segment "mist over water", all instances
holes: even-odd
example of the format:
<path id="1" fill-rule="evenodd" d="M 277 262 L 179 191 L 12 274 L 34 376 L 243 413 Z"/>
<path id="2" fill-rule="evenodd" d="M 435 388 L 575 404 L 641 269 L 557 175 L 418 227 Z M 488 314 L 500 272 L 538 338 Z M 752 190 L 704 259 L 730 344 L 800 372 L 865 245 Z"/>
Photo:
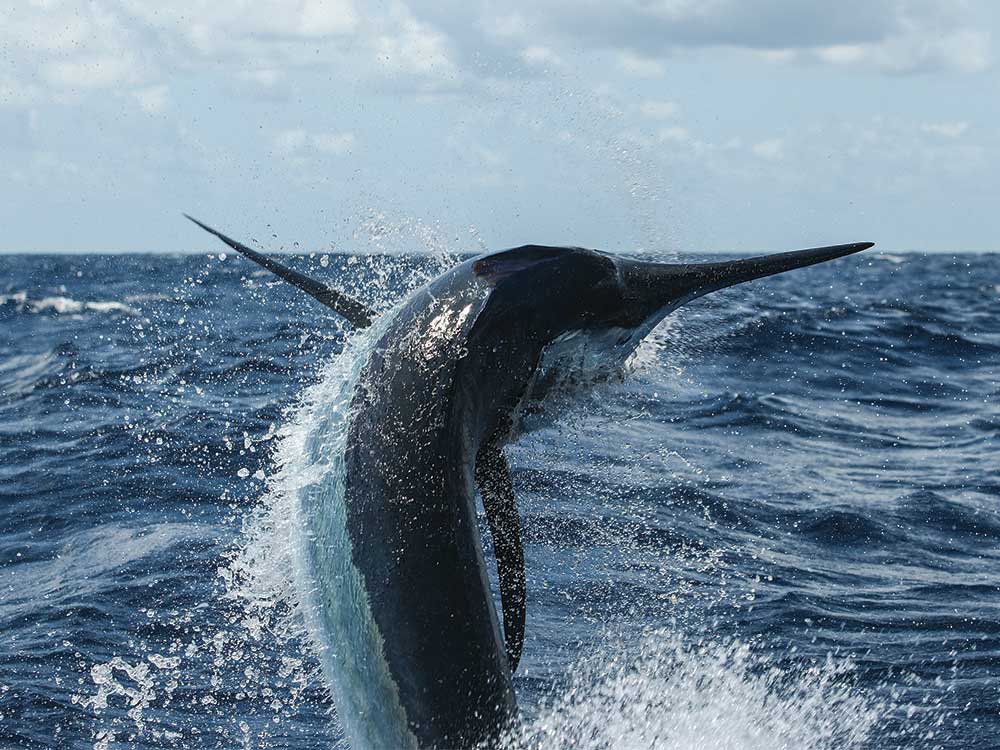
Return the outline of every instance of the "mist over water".
<path id="1" fill-rule="evenodd" d="M 509 451 L 525 534 L 529 608 L 524 656 L 515 684 L 525 723 L 506 740 L 510 748 L 990 748 L 1000 727 L 998 441 L 1000 437 L 1000 275 L 993 256 L 883 256 L 863 256 L 730 290 L 681 309 L 636 354 L 629 377 L 578 397 L 558 422 L 527 433 Z M 347 337 L 336 317 L 237 258 L 207 257 L 0 257 L 0 622 L 0 744 L 37 747 L 327 748 L 344 745 L 319 656 L 325 646 L 308 627 L 301 489 L 334 471 L 323 450 L 308 449 L 318 432 L 348 417 L 342 385 L 366 355 L 369 334 Z M 443 251 L 434 256 L 302 256 L 296 265 L 384 309 L 454 260 Z M 407 234 L 388 228 L 389 246 Z"/>

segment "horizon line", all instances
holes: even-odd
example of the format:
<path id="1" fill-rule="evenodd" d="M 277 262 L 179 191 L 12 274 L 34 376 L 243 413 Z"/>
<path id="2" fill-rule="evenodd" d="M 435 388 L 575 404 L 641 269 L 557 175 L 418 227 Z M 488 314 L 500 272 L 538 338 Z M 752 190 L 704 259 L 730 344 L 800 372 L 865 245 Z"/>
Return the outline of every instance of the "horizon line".
<path id="1" fill-rule="evenodd" d="M 16 250 L 0 249 L 0 256 L 151 256 L 216 256 L 233 254 L 227 251 L 211 250 L 121 250 L 115 249 L 95 251 L 81 250 Z M 426 250 L 403 251 L 385 250 L 372 251 L 364 250 L 343 250 L 291 251 L 278 249 L 274 250 L 258 250 L 269 255 L 285 255 L 291 257 L 304 257 L 320 255 L 345 256 L 404 256 L 441 254 Z M 931 250 L 911 248 L 899 249 L 880 249 L 878 245 L 867 255 L 987 255 L 1000 253 L 998 249 Z M 779 251 L 716 249 L 694 250 L 678 249 L 656 252 L 647 250 L 605 251 L 614 254 L 626 253 L 638 255 L 651 255 L 660 256 L 666 254 L 699 255 L 729 255 Z M 494 252 L 500 252 L 509 248 L 505 246 L 481 251 L 447 251 L 443 254 L 474 256 Z"/>

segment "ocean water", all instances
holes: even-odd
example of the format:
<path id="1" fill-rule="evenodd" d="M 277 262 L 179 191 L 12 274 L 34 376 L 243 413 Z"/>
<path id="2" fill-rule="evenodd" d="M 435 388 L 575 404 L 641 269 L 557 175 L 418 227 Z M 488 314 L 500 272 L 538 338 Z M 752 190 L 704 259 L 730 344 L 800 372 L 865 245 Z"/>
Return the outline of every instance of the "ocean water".
<path id="1" fill-rule="evenodd" d="M 869 253 L 706 297 L 671 316 L 641 348 L 627 377 L 576 399 L 557 423 L 526 435 L 509 452 L 525 531 L 529 610 L 524 655 L 515 683 L 524 719 L 509 748 L 664 749 L 988 748 L 1000 746 L 1000 266 L 996 256 L 894 255 Z M 292 579 L 301 523 L 295 492 L 309 471 L 304 448 L 366 348 L 319 305 L 235 256 L 0 256 L 0 748 L 341 748 L 339 725 L 303 622 Z M 452 261 L 438 256 L 300 256 L 293 263 L 385 309 Z"/>

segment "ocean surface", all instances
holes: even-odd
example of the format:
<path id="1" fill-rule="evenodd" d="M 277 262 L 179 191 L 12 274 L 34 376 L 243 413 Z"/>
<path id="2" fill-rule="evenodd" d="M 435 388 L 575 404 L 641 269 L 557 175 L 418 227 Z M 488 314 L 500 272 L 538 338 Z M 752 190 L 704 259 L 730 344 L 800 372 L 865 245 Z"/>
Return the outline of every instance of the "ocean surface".
<path id="1" fill-rule="evenodd" d="M 577 398 L 557 424 L 527 434 L 509 450 L 525 533 L 529 609 L 524 655 L 515 683 L 525 722 L 510 748 L 663 749 L 991 748 L 1000 746 L 1000 259 L 995 255 L 894 255 L 872 252 L 721 292 L 676 312 L 641 348 L 626 378 Z M 342 746 L 337 720 L 298 609 L 288 561 L 297 544 L 294 470 L 314 412 L 362 350 L 332 313 L 238 257 L 214 256 L 0 256 L 0 748 L 329 748 Z M 299 256 L 290 263 L 385 309 L 456 259 L 438 256 Z"/>

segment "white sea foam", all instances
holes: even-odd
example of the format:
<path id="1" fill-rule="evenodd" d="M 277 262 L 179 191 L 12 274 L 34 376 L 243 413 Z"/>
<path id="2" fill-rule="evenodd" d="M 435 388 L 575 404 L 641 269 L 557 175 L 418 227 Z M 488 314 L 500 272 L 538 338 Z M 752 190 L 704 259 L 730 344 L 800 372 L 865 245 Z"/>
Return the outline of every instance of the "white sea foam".
<path id="1" fill-rule="evenodd" d="M 53 296 L 34 301 L 29 301 L 28 305 L 32 312 L 42 312 L 48 310 L 61 314 L 89 311 L 106 313 L 117 312 L 132 315 L 139 315 L 138 311 L 122 302 L 112 301 L 81 301 L 63 296 Z"/>
<path id="2" fill-rule="evenodd" d="M 118 313 L 130 315 L 140 315 L 136 309 L 122 302 L 110 300 L 83 301 L 62 295 L 56 295 L 44 297 L 37 299 L 29 299 L 24 291 L 4 295 L 0 295 L 0 305 L 12 304 L 16 306 L 19 312 L 76 315 L 87 312 L 110 313 Z"/>
<path id="3" fill-rule="evenodd" d="M 675 314 L 666 317 L 644 338 L 626 363 L 629 371 L 634 372 L 654 373 L 663 369 L 667 360 L 663 355 L 664 351 L 668 351 L 676 346 L 677 332 L 683 326 L 680 317 Z"/>
<path id="4" fill-rule="evenodd" d="M 899 265 L 903 263 L 907 260 L 907 256 L 903 255 L 886 253 L 877 253 L 870 256 L 873 260 L 881 260 L 895 265 Z"/>
<path id="5" fill-rule="evenodd" d="M 740 640 L 691 642 L 669 629 L 648 634 L 636 649 L 611 646 L 601 649 L 573 667 L 569 686 L 505 741 L 505 750 L 553 750 L 570 747 L 586 750 L 845 750 L 862 747 L 872 740 L 893 707 L 869 697 L 851 685 L 852 663 L 831 659 L 793 670 L 780 667 Z"/>

